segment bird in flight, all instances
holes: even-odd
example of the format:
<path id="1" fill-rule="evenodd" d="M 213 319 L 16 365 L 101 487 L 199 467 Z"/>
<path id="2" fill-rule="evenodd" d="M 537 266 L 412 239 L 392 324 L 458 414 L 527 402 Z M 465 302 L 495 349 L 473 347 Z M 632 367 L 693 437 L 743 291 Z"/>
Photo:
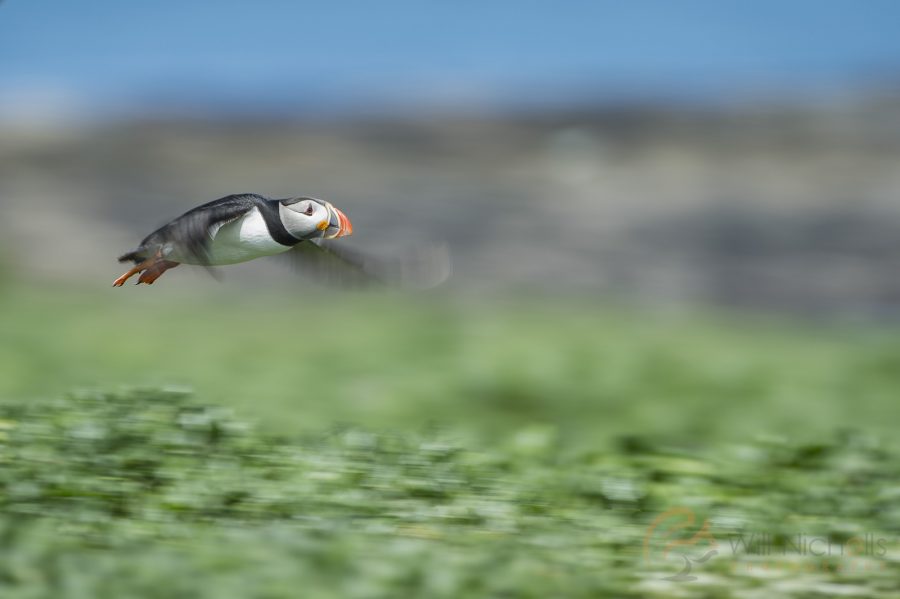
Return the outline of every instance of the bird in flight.
<path id="1" fill-rule="evenodd" d="M 354 228 L 345 214 L 326 201 L 310 197 L 272 199 L 256 194 L 247 193 L 227 196 L 193 208 L 145 237 L 137 248 L 118 257 L 120 262 L 133 262 L 134 266 L 115 280 L 112 285 L 119 288 L 130 278 L 140 273 L 137 283 L 152 284 L 168 270 L 183 263 L 210 267 L 244 262 L 266 256 L 286 253 L 299 270 L 330 283 L 357 285 L 373 282 L 394 283 L 404 286 L 429 287 L 439 284 L 449 276 L 449 258 L 445 249 L 436 246 L 390 260 L 373 257 L 340 245 L 334 240 L 351 235 Z"/>

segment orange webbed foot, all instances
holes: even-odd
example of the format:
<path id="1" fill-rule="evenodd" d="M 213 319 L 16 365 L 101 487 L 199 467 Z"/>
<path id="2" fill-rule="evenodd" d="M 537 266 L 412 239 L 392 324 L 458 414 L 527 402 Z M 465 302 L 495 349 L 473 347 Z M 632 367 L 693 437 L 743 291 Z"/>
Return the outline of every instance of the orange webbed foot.
<path id="1" fill-rule="evenodd" d="M 138 284 L 144 283 L 149 285 L 154 283 L 164 272 L 179 265 L 180 263 L 171 261 L 161 260 L 157 260 L 141 274 L 137 283 Z"/>
<path id="2" fill-rule="evenodd" d="M 136 274 L 148 268 L 152 261 L 153 260 L 147 260 L 138 264 L 137 264 L 115 280 L 113 284 L 114 287 L 121 287 L 130 278 Z"/>
<path id="3" fill-rule="evenodd" d="M 139 263 L 116 279 L 113 284 L 114 287 L 121 287 L 129 279 L 137 273 L 141 273 L 137 284 L 144 283 L 151 284 L 163 274 L 167 270 L 179 266 L 178 262 L 164 260 L 158 255 Z"/>
<path id="4" fill-rule="evenodd" d="M 123 286 L 126 281 L 134 274 L 130 271 L 125 273 L 116 279 L 113 283 L 113 287 L 119 287 Z"/>

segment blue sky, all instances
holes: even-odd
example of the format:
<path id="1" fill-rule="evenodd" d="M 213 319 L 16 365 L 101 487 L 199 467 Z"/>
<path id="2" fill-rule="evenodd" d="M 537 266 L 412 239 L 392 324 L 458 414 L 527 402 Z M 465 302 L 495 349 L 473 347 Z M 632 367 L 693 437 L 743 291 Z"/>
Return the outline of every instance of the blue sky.
<path id="1" fill-rule="evenodd" d="M 750 89 L 798 91 L 900 82 L 900 1 L 886 0 L 696 0 L 541 2 L 522 0 L 415 0 L 343 2 L 176 0 L 5 0 L 0 6 L 0 95 L 28 98 L 30 93 L 59 93 L 96 107 L 181 101 L 193 106 L 234 105 L 268 107 L 283 104 L 348 106 L 365 103 L 418 101 L 454 104 L 501 98 L 505 101 L 554 100 L 564 103 L 586 93 L 612 97 L 637 93 L 682 96 Z"/>

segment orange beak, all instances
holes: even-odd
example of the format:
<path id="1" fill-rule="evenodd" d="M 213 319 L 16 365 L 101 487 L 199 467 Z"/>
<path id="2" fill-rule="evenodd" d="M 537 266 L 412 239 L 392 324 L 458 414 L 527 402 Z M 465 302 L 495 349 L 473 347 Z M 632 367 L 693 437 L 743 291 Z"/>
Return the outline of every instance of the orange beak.
<path id="1" fill-rule="evenodd" d="M 339 220 L 339 230 L 335 237 L 340 237 L 347 236 L 351 235 L 353 231 L 352 223 L 348 218 L 341 210 L 335 209 Z"/>
<path id="2" fill-rule="evenodd" d="M 353 231 L 352 224 L 345 214 L 330 204 L 327 205 L 331 213 L 330 221 L 324 236 L 326 238 L 338 238 L 351 235 Z M 335 232 L 328 234 L 331 231 Z"/>

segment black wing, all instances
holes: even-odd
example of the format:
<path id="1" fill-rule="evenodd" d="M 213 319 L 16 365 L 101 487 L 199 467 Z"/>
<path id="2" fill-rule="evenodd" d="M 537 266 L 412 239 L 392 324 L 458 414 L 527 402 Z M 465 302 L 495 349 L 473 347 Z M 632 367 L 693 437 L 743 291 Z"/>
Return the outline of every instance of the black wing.
<path id="1" fill-rule="evenodd" d="M 345 242 L 337 240 L 310 240 L 298 244 L 286 254 L 298 271 L 330 286 L 358 288 L 375 285 L 385 285 L 394 287 L 423 289 L 437 286 L 450 276 L 450 260 L 446 247 L 438 245 L 416 248 L 412 251 L 385 257 L 372 256 L 347 246 Z"/>
<path id="2" fill-rule="evenodd" d="M 119 257 L 119 262 L 133 261 L 137 262 L 152 256 L 165 244 L 175 244 L 182 250 L 198 258 L 201 263 L 207 263 L 207 251 L 210 240 L 210 229 L 215 226 L 224 224 L 242 216 L 260 202 L 265 202 L 265 198 L 254 194 L 236 194 L 217 199 L 192 209 L 156 230 L 145 238 L 138 248 Z"/>

